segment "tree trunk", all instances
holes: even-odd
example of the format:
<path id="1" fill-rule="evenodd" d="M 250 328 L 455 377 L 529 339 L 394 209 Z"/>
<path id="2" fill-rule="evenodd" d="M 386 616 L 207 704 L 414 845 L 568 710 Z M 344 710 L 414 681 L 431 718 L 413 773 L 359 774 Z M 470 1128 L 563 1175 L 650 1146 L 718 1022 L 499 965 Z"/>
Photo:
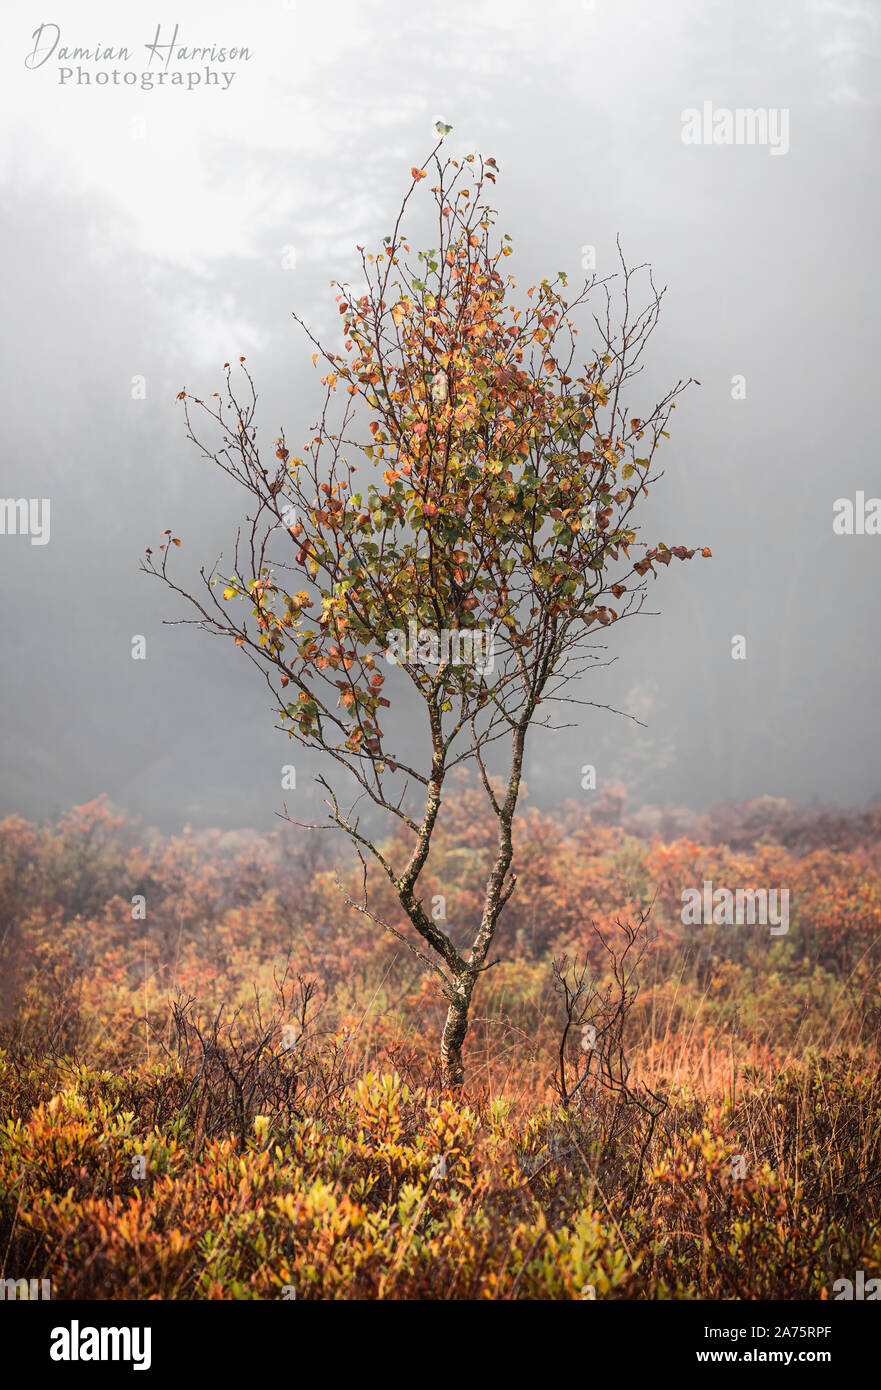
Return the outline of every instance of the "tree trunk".
<path id="1" fill-rule="evenodd" d="M 441 1064 L 443 1085 L 445 1089 L 460 1089 L 464 1080 L 464 1069 L 462 1057 L 462 1050 L 468 1024 L 468 1014 L 471 990 L 470 986 L 459 991 L 450 1003 L 441 1040 Z"/>

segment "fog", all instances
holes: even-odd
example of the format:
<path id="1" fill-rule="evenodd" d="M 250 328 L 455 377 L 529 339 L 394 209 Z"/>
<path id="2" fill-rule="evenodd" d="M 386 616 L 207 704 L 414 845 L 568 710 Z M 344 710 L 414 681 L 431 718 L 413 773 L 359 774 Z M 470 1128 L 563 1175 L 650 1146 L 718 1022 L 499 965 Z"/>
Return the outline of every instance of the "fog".
<path id="1" fill-rule="evenodd" d="M 271 825 L 282 803 L 281 764 L 298 765 L 298 810 L 312 814 L 315 762 L 279 733 L 264 683 L 232 647 L 172 622 L 186 613 L 138 564 L 166 527 L 182 538 L 176 572 L 191 584 L 233 542 L 244 499 L 188 444 L 176 392 L 220 390 L 223 363 L 244 354 L 259 389 L 261 438 L 306 438 L 318 398 L 310 348 L 290 316 L 294 309 L 331 343 L 339 322 L 330 281 L 357 276 L 356 244 L 375 246 L 390 229 L 410 174 L 429 154 L 436 119 L 452 124 L 448 153 L 495 155 L 500 169 L 493 200 L 516 251 L 507 266 L 523 286 L 563 268 L 576 283 L 589 246 L 601 275 L 613 272 L 617 235 L 630 262 L 650 261 L 667 296 L 644 380 L 647 395 L 689 375 L 700 380 L 679 402 L 649 520 L 659 539 L 712 548 L 713 560 L 671 567 L 650 590 L 649 616 L 611 630 L 608 666 L 577 693 L 639 714 L 646 729 L 597 708 L 580 710 L 576 729 L 535 735 L 526 764 L 529 796 L 543 806 L 581 796 L 581 766 L 596 765 L 599 787 L 622 780 L 634 802 L 708 803 L 766 795 L 856 803 L 881 792 L 875 754 L 880 658 L 876 612 L 881 536 L 833 532 L 835 499 L 881 495 L 876 443 L 879 204 L 877 178 L 879 10 L 857 3 L 752 3 L 748 0 L 619 0 L 425 4 L 187 3 L 177 20 L 182 45 L 247 47 L 249 57 L 214 64 L 235 76 L 224 85 L 98 85 L 98 69 L 159 72 L 145 45 L 172 33 L 176 15 L 80 1 L 56 10 L 12 0 L 2 14 L 3 400 L 2 497 L 51 500 L 50 540 L 0 534 L 3 676 L 0 812 L 44 817 L 102 793 L 149 824 Z M 683 111 L 726 108 L 786 112 L 786 144 L 694 144 L 683 141 Z M 130 48 L 132 62 L 71 62 L 93 81 L 61 80 L 59 48 Z M 57 50 L 37 66 L 34 33 L 58 21 Z M 132 660 L 133 636 L 146 638 L 147 660 Z M 746 660 L 732 660 L 733 636 L 745 637 Z"/>

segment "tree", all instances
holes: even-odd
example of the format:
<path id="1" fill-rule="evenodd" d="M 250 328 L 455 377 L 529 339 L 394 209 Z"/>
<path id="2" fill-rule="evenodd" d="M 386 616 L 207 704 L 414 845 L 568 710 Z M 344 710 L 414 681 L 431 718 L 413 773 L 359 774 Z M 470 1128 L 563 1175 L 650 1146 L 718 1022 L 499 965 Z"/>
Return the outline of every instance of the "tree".
<path id="1" fill-rule="evenodd" d="M 415 167 L 392 232 L 375 255 L 360 248 L 364 287 L 337 286 L 344 351 L 325 347 L 295 314 L 325 367 L 323 412 L 300 456 L 291 454 L 282 433 L 269 460 L 257 446 L 255 385 L 242 357 L 240 388 L 225 365 L 225 392 L 205 402 L 182 390 L 189 438 L 248 493 L 251 507 L 230 573 L 200 571 L 206 588 L 194 597 L 170 577 L 171 533 L 142 566 L 195 606 L 195 625 L 233 639 L 264 673 L 288 735 L 344 767 L 364 796 L 402 823 L 413 837 L 408 861 L 396 867 L 322 774 L 330 826 L 344 830 L 356 847 L 364 875 L 359 909 L 402 940 L 441 980 L 448 1007 L 440 1049 L 444 1083 L 460 1087 L 470 1001 L 489 954 L 499 916 L 515 888 L 513 830 L 528 729 L 551 723 L 550 707 L 557 701 L 592 704 L 561 692 L 600 659 L 592 639 L 642 608 L 649 575 L 695 550 L 638 542 L 633 513 L 659 476 L 654 460 L 683 380 L 642 416 L 629 413 L 624 400 L 659 316 L 662 298 L 646 265 L 590 281 L 570 300 L 564 272 L 529 288 L 518 308 L 514 278 L 503 273 L 512 241 L 494 236 L 496 212 L 483 200 L 497 173 L 494 158 L 441 158 L 445 126 L 428 160 L 437 215 L 436 246 L 413 257 L 402 219 L 428 171 Z M 424 907 L 418 889 L 452 769 L 467 763 L 475 771 L 498 829 L 497 850 L 469 950 L 463 953 Z M 386 714 L 410 685 L 425 707 L 425 761 L 406 761 Z M 388 876 L 416 939 L 370 911 L 367 859 Z M 576 374 L 576 314 L 590 304 L 599 346 Z M 195 417 L 211 432 L 208 443 L 194 429 Z M 237 619 L 230 605 L 243 598 L 247 611 Z M 639 283 L 648 284 L 640 308 L 634 304 Z"/>

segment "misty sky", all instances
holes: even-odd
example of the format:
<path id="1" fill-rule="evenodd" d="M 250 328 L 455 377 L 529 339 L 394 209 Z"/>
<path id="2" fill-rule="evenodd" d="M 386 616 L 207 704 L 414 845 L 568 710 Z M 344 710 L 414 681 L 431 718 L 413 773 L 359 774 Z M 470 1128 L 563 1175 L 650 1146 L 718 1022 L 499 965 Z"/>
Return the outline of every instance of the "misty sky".
<path id="1" fill-rule="evenodd" d="M 595 763 L 600 785 L 623 780 L 633 800 L 691 804 L 766 795 L 856 803 L 881 792 L 876 746 L 881 645 L 876 614 L 881 536 L 833 534 L 834 500 L 881 494 L 877 454 L 879 233 L 877 159 L 881 9 L 868 4 L 781 0 L 568 0 L 424 3 L 182 3 L 155 9 L 71 0 L 60 6 L 5 0 L 2 17 L 3 415 L 1 496 L 51 499 L 50 543 L 0 534 L 3 669 L 0 812 L 42 817 L 102 793 L 152 824 L 270 825 L 282 801 L 280 765 L 295 760 L 304 807 L 314 763 L 278 732 L 262 680 L 231 646 L 162 619 L 186 616 L 167 591 L 138 571 L 141 554 L 169 526 L 183 541 L 177 571 L 191 581 L 232 542 L 243 499 L 188 445 L 176 392 L 220 389 L 223 361 L 245 354 L 261 393 L 261 437 L 307 438 L 317 399 L 310 350 L 290 317 L 294 308 L 329 342 L 339 327 L 331 280 L 356 276 L 355 244 L 375 245 L 388 232 L 414 166 L 428 157 L 438 117 L 453 125 L 447 150 L 496 156 L 499 228 L 514 237 L 509 268 L 523 286 L 561 269 L 578 281 L 586 246 L 595 247 L 598 273 L 612 272 L 616 234 L 630 262 L 650 260 L 668 295 L 644 380 L 647 396 L 688 375 L 701 381 L 679 403 L 649 519 L 657 539 L 712 548 L 714 559 L 671 567 L 650 590 L 649 617 L 612 629 L 614 664 L 593 676 L 583 698 L 627 707 L 648 723 L 646 731 L 600 710 L 581 710 L 579 728 L 536 738 L 526 763 L 529 795 L 543 805 L 581 796 L 581 765 Z M 223 85 L 97 85 L 98 70 L 159 71 L 146 45 L 179 26 L 179 45 L 248 47 L 248 60 L 214 64 L 235 76 Z M 682 112 L 705 105 L 788 113 L 788 147 L 684 144 Z M 38 27 L 56 23 L 61 45 L 132 50 L 131 62 L 82 62 L 91 85 L 61 80 L 58 53 L 28 65 Z M 147 660 L 131 660 L 133 635 L 147 637 Z M 733 635 L 746 637 L 747 660 L 731 660 Z M 745 378 L 746 399 L 732 398 L 733 378 Z"/>

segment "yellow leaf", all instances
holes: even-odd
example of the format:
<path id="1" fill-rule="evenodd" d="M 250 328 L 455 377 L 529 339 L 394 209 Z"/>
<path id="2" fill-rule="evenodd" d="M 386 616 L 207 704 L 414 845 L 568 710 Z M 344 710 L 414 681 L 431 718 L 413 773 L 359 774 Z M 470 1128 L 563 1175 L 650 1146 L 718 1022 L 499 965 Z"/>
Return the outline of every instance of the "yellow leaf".
<path id="1" fill-rule="evenodd" d="M 392 313 L 393 320 L 396 325 L 399 325 L 403 318 L 412 312 L 413 306 L 412 301 L 408 298 L 403 298 L 393 306 Z"/>

